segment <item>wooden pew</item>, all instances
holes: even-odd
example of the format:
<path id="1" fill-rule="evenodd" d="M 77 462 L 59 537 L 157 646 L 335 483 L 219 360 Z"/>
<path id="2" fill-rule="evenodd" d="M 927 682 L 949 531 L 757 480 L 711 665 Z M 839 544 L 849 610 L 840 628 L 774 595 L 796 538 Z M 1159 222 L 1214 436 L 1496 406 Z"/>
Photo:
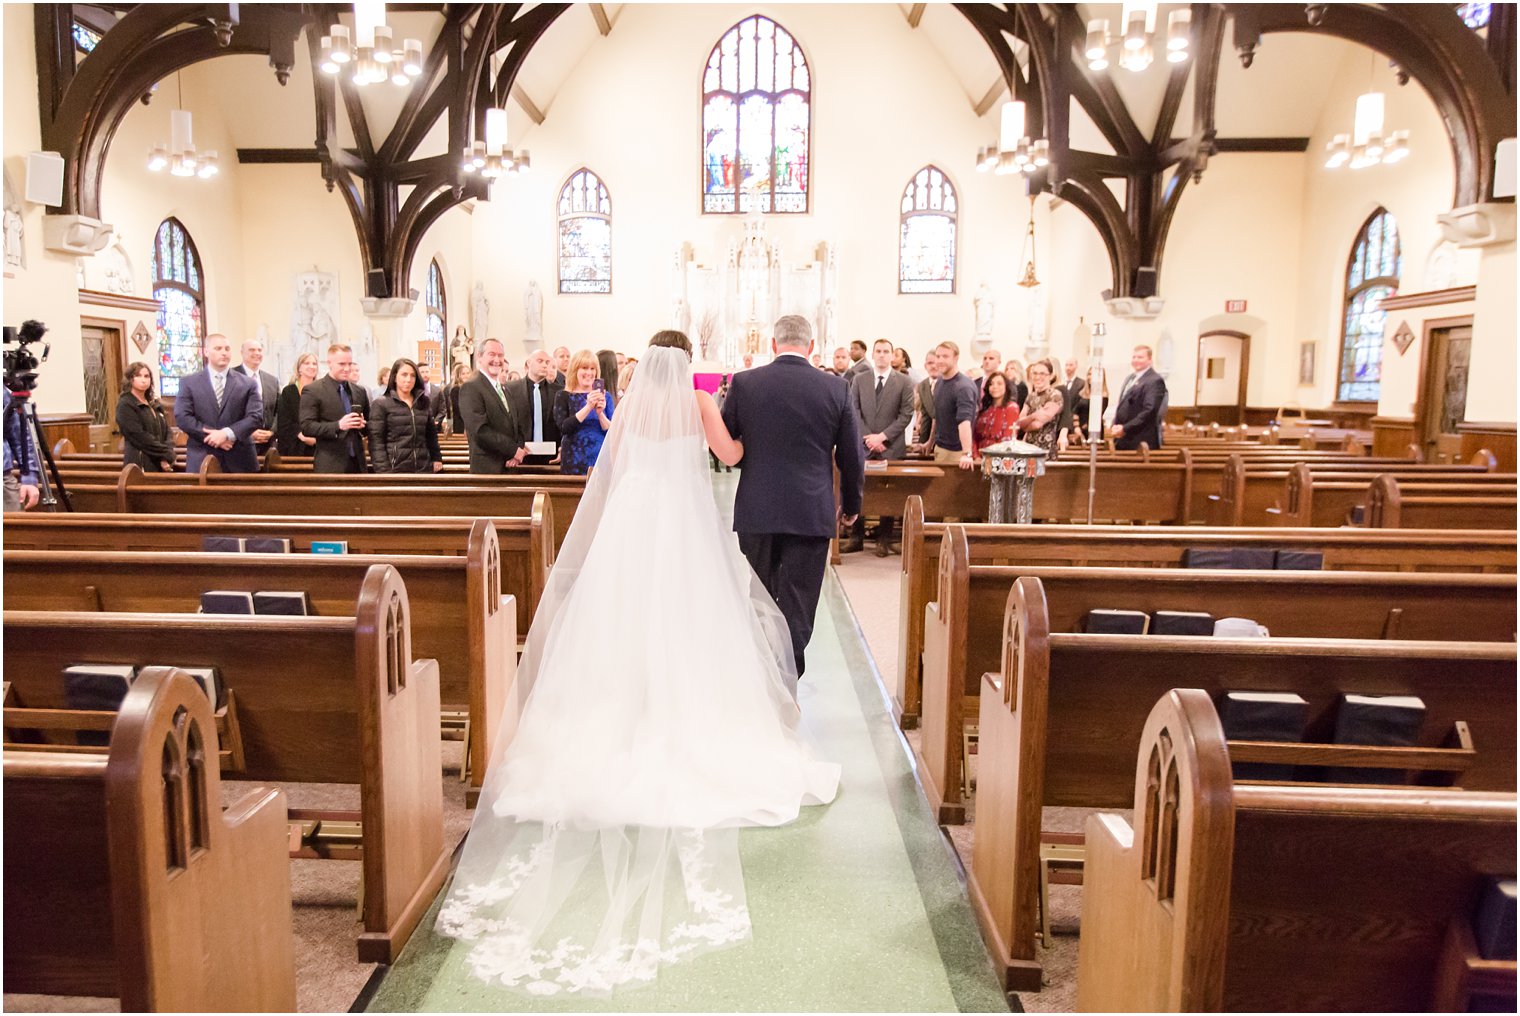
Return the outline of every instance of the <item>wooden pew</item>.
<path id="1" fill-rule="evenodd" d="M 1434 529 L 1489 529 L 1513 533 L 1516 529 L 1517 509 L 1513 486 L 1507 494 L 1496 494 L 1491 491 L 1458 488 L 1449 484 L 1422 484 L 1402 483 L 1393 476 L 1383 475 L 1374 480 L 1367 491 L 1366 526 L 1375 529 L 1429 528 Z"/>
<path id="2" fill-rule="evenodd" d="M 207 485 L 158 484 L 133 467 L 128 467 L 118 482 L 115 504 L 106 511 L 145 514 L 214 514 L 316 516 L 500 517 L 529 515 L 538 489 L 531 486 L 473 484 L 446 488 L 407 484 L 404 479 L 385 485 L 347 484 L 335 476 L 332 483 L 295 485 L 227 482 Z M 552 508 L 555 549 L 561 545 L 580 500 L 580 491 L 559 486 L 546 489 Z"/>
<path id="3" fill-rule="evenodd" d="M 471 533 L 478 520 L 470 517 L 281 517 L 262 515 L 203 515 L 169 514 L 147 516 L 113 513 L 14 514 L 5 521 L 4 539 L 7 550 L 201 551 L 204 535 L 290 539 L 295 553 L 308 551 L 313 541 L 346 541 L 350 553 L 360 555 L 468 555 Z M 553 513 L 548 494 L 535 495 L 528 516 L 492 517 L 499 548 L 500 594 L 515 600 L 517 633 L 523 638 L 529 628 L 554 562 Z"/>
<path id="4" fill-rule="evenodd" d="M 1045 623 L 1052 632 L 1080 632 L 1086 613 L 1099 608 L 1194 611 L 1250 618 L 1266 626 L 1275 637 L 1432 640 L 1514 641 L 1516 590 L 1513 576 L 1427 573 L 1261 571 L 1214 569 L 1055 567 L 971 565 L 964 527 L 952 526 L 942 546 L 937 598 L 925 608 L 921 737 L 919 751 L 924 788 L 943 823 L 963 822 L 965 806 L 961 796 L 962 730 L 975 712 L 983 674 L 999 669 L 1009 589 L 1021 578 L 1041 581 L 1047 600 Z"/>
<path id="5" fill-rule="evenodd" d="M 1478 793 L 1428 788 L 1373 788 L 1241 783 L 1231 779 L 1231 758 L 1242 745 L 1227 743 L 1208 694 L 1188 689 L 1167 693 L 1149 713 L 1132 767 L 1133 823 L 1111 813 L 1089 816 L 1077 987 L 1078 1011 L 1466 1011 L 1467 1005 L 1451 988 L 1469 971 L 1515 1000 L 1515 962 L 1480 961 L 1450 950 L 1449 940 L 1468 929 L 1481 887 L 1488 876 L 1514 876 L 1517 804 L 1514 792 Z"/>
<path id="6" fill-rule="evenodd" d="M 1515 537 L 1494 531 L 1403 531 L 1396 540 L 1394 532 L 1365 530 L 1220 529 L 1089 526 L 966 525 L 970 564 L 1103 565 L 1130 567 L 1177 567 L 1184 550 L 1263 547 L 1322 553 L 1327 570 L 1474 571 L 1514 574 L 1517 567 Z M 910 497 L 903 522 L 897 697 L 895 705 L 905 729 L 917 725 L 921 703 L 924 607 L 934 599 L 941 542 L 949 526 L 925 521 L 921 503 Z"/>
<path id="7" fill-rule="evenodd" d="M 359 962 L 392 963 L 442 886 L 450 858 L 443 841 L 438 669 L 433 661 L 412 659 L 407 591 L 394 567 L 373 566 L 364 580 L 355 617 L 240 617 L 209 615 L 4 611 L 5 674 L 20 705 L 33 708 L 63 707 L 61 670 L 78 663 L 215 667 L 235 695 L 242 765 L 227 775 L 248 780 L 359 784 L 362 808 L 337 817 L 362 822 L 363 929 L 357 941 Z M 317 845 L 296 852 L 296 856 L 356 857 L 355 851 Z M 292 810 L 291 821 L 332 820 L 334 815 Z"/>
<path id="8" fill-rule="evenodd" d="M 1298 464 L 1288 471 L 1283 492 L 1276 508 L 1266 509 L 1267 524 L 1301 527 L 1332 526 L 1346 525 L 1356 509 L 1365 507 L 1367 500 L 1366 471 L 1343 471 L 1319 472 L 1305 464 Z M 1466 487 L 1473 484 L 1485 487 L 1506 486 L 1511 494 L 1515 489 L 1515 477 L 1502 475 L 1478 465 L 1466 466 L 1418 466 L 1386 471 L 1387 475 L 1423 482 L 1459 483 Z"/>
<path id="9" fill-rule="evenodd" d="M 207 747 L 216 743 L 209 700 L 191 677 L 167 668 L 150 668 L 137 678 L 111 728 L 109 754 L 80 754 L 6 747 L 4 754 L 4 987 L 7 992 L 120 997 L 122 1011 L 294 1011 L 296 1001 L 286 806 L 282 791 L 255 786 L 224 812 L 218 767 L 207 762 Z"/>
<path id="10" fill-rule="evenodd" d="M 1395 467 L 1385 460 L 1339 461 L 1261 462 L 1232 454 L 1222 469 L 1217 493 L 1209 498 L 1208 523 L 1217 526 L 1242 526 L 1260 524 L 1308 525 L 1309 510 L 1295 510 L 1291 519 L 1268 517 L 1269 510 L 1278 509 L 1280 513 L 1290 502 L 1289 486 L 1294 469 L 1306 467 L 1317 477 L 1319 473 L 1334 474 L 1318 477 L 1323 482 L 1369 478 L 1385 472 L 1411 479 L 1427 475 L 1434 477 L 1456 477 L 1468 474 L 1488 474 L 1494 459 L 1480 455 L 1467 465 L 1428 465 L 1404 461 Z M 1346 517 L 1344 512 L 1323 524 L 1343 525 Z"/>
<path id="11" fill-rule="evenodd" d="M 1035 941 L 1038 903 L 1038 861 L 1042 806 L 1127 807 L 1132 799 L 1135 753 L 1153 702 L 1176 685 L 1194 685 L 1214 695 L 1230 690 L 1296 692 L 1311 704 L 1310 736 L 1325 740 L 1341 693 L 1418 695 L 1427 705 L 1424 744 L 1436 742 L 1464 722 L 1475 751 L 1459 782 L 1468 789 L 1514 791 L 1516 777 L 1514 724 L 1516 647 L 1513 643 L 1376 641 L 1343 639 L 1269 639 L 1171 638 L 1060 633 L 1050 629 L 1045 591 L 1037 578 L 1017 580 L 1008 596 L 1002 661 L 981 683 L 976 835 L 968 881 L 984 934 L 1010 987 L 1034 989 L 1040 984 Z"/>
<path id="12" fill-rule="evenodd" d="M 516 613 L 510 598 L 500 595 L 499 552 L 491 520 L 474 521 L 465 556 L 174 553 L 4 550 L 5 609 L 35 611 L 106 611 L 116 613 L 196 613 L 201 593 L 212 590 L 297 590 L 306 592 L 316 616 L 355 616 L 359 593 L 371 566 L 393 565 L 405 584 L 411 605 L 410 626 L 414 651 L 438 663 L 442 705 L 466 708 L 470 723 L 465 771 L 467 806 L 476 802 L 494 746 L 515 731 Z"/>

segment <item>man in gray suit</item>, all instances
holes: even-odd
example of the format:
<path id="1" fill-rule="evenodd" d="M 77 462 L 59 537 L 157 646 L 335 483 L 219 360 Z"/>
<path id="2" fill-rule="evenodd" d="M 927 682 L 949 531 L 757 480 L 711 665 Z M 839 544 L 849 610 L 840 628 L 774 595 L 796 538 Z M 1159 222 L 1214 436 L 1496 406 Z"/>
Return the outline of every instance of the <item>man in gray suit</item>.
<path id="1" fill-rule="evenodd" d="M 913 388 L 906 376 L 890 367 L 895 348 L 888 339 L 878 339 L 873 346 L 868 368 L 851 376 L 851 398 L 862 435 L 867 459 L 876 460 L 902 459 L 906 456 L 908 427 L 913 414 L 914 400 Z M 878 527 L 876 555 L 884 558 L 891 552 L 895 518 L 883 516 Z M 864 549 L 865 520 L 857 519 L 842 552 L 854 552 Z"/>
<path id="2" fill-rule="evenodd" d="M 918 417 L 913 440 L 917 452 L 928 452 L 928 444 L 932 437 L 934 417 L 934 389 L 940 373 L 938 358 L 932 347 L 924 358 L 924 368 L 927 376 L 917 384 L 915 391 L 917 413 Z"/>
<path id="3" fill-rule="evenodd" d="M 277 426 L 277 406 L 281 386 L 276 376 L 261 369 L 264 353 L 262 342 L 256 338 L 244 340 L 241 346 L 241 364 L 233 369 L 253 379 L 258 383 L 261 395 L 263 415 L 258 428 L 253 431 L 251 438 L 254 443 L 256 453 L 261 459 L 267 450 Z"/>

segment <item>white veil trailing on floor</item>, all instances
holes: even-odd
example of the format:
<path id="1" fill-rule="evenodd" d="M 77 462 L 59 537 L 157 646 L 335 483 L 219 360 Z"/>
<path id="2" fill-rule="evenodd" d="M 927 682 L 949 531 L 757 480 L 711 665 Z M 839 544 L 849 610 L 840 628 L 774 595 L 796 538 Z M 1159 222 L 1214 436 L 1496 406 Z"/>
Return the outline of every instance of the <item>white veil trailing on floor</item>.
<path id="1" fill-rule="evenodd" d="M 437 926 L 441 933 L 471 943 L 466 963 L 485 981 L 531 994 L 600 993 L 653 980 L 660 966 L 750 937 L 737 844 L 737 826 L 782 824 L 796 818 L 801 805 L 831 801 L 838 787 L 839 767 L 815 760 L 798 732 L 795 671 L 786 623 L 724 526 L 713 499 L 705 440 L 687 352 L 651 346 L 636 367 L 536 612 L 518 670 L 516 735 L 495 750 L 476 816 Z"/>

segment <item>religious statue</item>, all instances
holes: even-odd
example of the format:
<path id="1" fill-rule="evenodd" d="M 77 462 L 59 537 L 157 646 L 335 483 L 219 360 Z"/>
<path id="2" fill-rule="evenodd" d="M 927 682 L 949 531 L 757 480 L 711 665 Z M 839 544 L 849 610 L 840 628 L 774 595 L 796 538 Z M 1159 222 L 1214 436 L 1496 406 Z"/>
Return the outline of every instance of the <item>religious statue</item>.
<path id="1" fill-rule="evenodd" d="M 836 307 L 834 298 L 830 296 L 825 299 L 822 309 L 818 340 L 815 346 L 820 350 L 834 343 L 837 334 L 836 313 Z"/>
<path id="2" fill-rule="evenodd" d="M 292 321 L 292 345 L 298 349 L 323 348 L 338 338 L 338 280 L 336 274 L 314 271 L 295 273 Z"/>
<path id="3" fill-rule="evenodd" d="M 472 335 L 485 335 L 489 333 L 489 301 L 486 296 L 485 287 L 482 281 L 477 280 L 472 287 L 471 298 L 471 317 Z"/>
<path id="4" fill-rule="evenodd" d="M 104 273 L 104 286 L 102 287 L 105 292 L 127 295 L 134 295 L 134 285 L 132 269 L 124 246 L 118 237 L 115 243 L 99 256 L 103 261 Z"/>
<path id="5" fill-rule="evenodd" d="M 991 289 L 984 279 L 980 284 L 973 300 L 975 311 L 975 341 L 989 344 L 993 337 L 993 327 L 995 311 L 995 303 Z"/>
<path id="6" fill-rule="evenodd" d="M 5 266 L 7 270 L 25 268 L 24 231 L 24 223 L 21 203 L 12 185 L 8 172 L 4 178 L 4 194 L 3 233 L 5 257 Z"/>
<path id="7" fill-rule="evenodd" d="M 689 336 L 692 318 L 690 306 L 684 297 L 677 296 L 674 301 L 672 320 L 672 327 Z"/>
<path id="8" fill-rule="evenodd" d="M 543 342 L 543 299 L 542 292 L 536 280 L 530 280 L 525 289 L 523 300 L 526 327 L 525 340 L 530 347 L 541 347 Z"/>
<path id="9" fill-rule="evenodd" d="M 451 365 L 463 364 L 470 367 L 473 363 L 473 359 L 475 344 L 462 323 L 461 324 L 457 326 L 449 347 L 449 360 Z"/>

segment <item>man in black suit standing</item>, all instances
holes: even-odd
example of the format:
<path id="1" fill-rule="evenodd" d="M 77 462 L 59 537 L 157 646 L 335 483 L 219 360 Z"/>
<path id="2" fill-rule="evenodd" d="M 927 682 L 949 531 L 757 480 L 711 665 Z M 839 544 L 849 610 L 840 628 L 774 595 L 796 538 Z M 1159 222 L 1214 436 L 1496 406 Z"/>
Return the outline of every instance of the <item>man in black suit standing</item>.
<path id="1" fill-rule="evenodd" d="M 1071 431 L 1074 420 L 1085 420 L 1088 403 L 1085 397 L 1086 385 L 1085 380 L 1077 374 L 1078 364 L 1076 358 L 1068 358 L 1064 364 L 1064 380 L 1059 388 L 1062 395 L 1062 411 L 1057 431 L 1063 437 Z"/>
<path id="2" fill-rule="evenodd" d="M 259 426 L 252 435 L 256 454 L 261 458 L 267 450 L 277 426 L 277 406 L 280 389 L 279 381 L 273 374 L 260 370 L 264 354 L 262 342 L 255 338 L 243 341 L 240 351 L 242 361 L 234 370 L 254 379 L 259 385 L 262 404 L 262 419 Z"/>
<path id="3" fill-rule="evenodd" d="M 1121 389 L 1108 435 L 1114 439 L 1116 450 L 1136 450 L 1143 441 L 1154 450 L 1160 447 L 1161 418 L 1167 399 L 1166 382 L 1152 369 L 1152 349 L 1145 345 L 1139 345 L 1134 348 L 1131 361 L 1133 373 L 1126 378 Z"/>
<path id="4" fill-rule="evenodd" d="M 428 400 L 430 414 L 440 435 L 444 432 L 444 421 L 447 415 L 448 407 L 446 396 L 442 386 L 432 381 L 432 365 L 425 360 L 418 363 L 419 386 Z"/>
<path id="5" fill-rule="evenodd" d="M 353 373 L 352 349 L 346 344 L 332 344 L 327 351 L 328 374 L 312 382 L 301 392 L 299 406 L 301 433 L 316 440 L 313 455 L 313 471 L 317 473 L 360 473 L 368 471 L 363 437 L 368 427 L 369 396 L 362 386 L 349 380 Z"/>
<path id="6" fill-rule="evenodd" d="M 263 410 L 258 387 L 253 380 L 230 369 L 231 347 L 229 337 L 214 332 L 203 340 L 203 352 L 207 365 L 205 369 L 182 378 L 174 409 L 175 424 L 187 435 L 186 472 L 196 473 L 208 455 L 217 459 L 224 473 L 258 472 L 259 466 L 251 438 L 262 418 Z"/>
<path id="7" fill-rule="evenodd" d="M 475 375 L 459 387 L 459 407 L 470 450 L 470 473 L 475 474 L 498 475 L 521 464 L 527 453 L 518 420 L 510 409 L 504 388 L 506 363 L 503 345 L 492 337 L 479 344 L 476 355 L 478 368 Z"/>
<path id="8" fill-rule="evenodd" d="M 553 409 L 556 396 L 564 387 L 563 383 L 557 382 L 555 364 L 549 353 L 539 350 L 528 355 L 525 364 L 525 376 L 505 385 L 506 397 L 514 420 L 521 421 L 520 441 L 549 442 L 558 445 L 561 436 L 553 416 Z M 523 459 L 524 464 L 537 465 L 549 463 L 557 458 L 556 454 L 529 454 Z"/>
<path id="9" fill-rule="evenodd" d="M 872 369 L 851 377 L 852 402 L 863 437 L 866 459 L 882 460 L 901 459 L 906 456 L 907 440 L 906 432 L 913 414 L 914 392 L 907 376 L 891 368 L 894 347 L 888 339 L 878 339 L 873 346 L 870 362 Z M 878 527 L 876 555 L 883 558 L 890 553 L 895 521 L 893 517 L 883 516 Z M 858 518 L 852 527 L 851 536 L 841 552 L 853 552 L 864 548 L 865 522 Z"/>
<path id="10" fill-rule="evenodd" d="M 846 383 L 811 367 L 808 357 L 813 344 L 811 324 L 799 315 L 787 315 L 776 321 L 772 343 L 775 358 L 771 364 L 733 375 L 722 412 L 727 430 L 746 445 L 734 510 L 734 525 L 740 547 L 788 623 L 799 678 L 805 670 L 804 651 L 810 640 L 832 537 L 840 524 L 853 525 L 861 511 L 864 449 Z M 839 506 L 834 501 L 834 468 L 839 472 Z"/>

